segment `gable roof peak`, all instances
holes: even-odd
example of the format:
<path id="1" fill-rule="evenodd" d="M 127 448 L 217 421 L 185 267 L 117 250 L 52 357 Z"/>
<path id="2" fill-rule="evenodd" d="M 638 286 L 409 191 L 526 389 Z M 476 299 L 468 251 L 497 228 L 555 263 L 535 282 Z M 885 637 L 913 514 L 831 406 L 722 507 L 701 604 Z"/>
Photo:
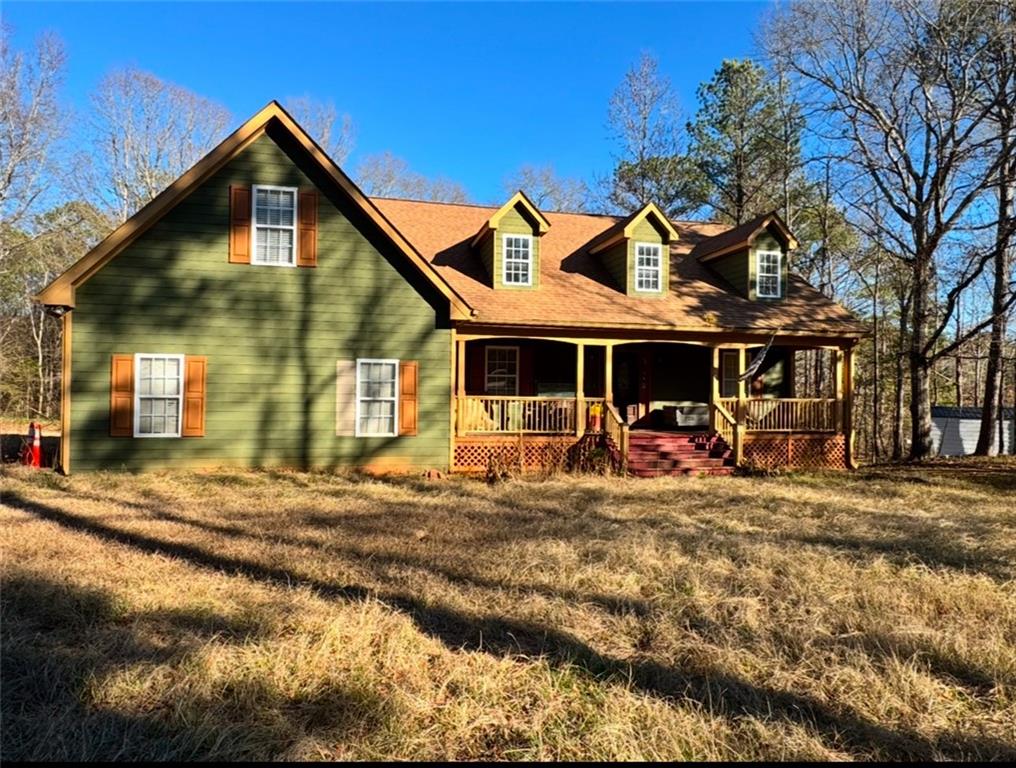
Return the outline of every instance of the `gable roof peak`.
<path id="1" fill-rule="evenodd" d="M 679 239 L 679 235 L 677 230 L 664 212 L 653 202 L 649 202 L 639 210 L 635 212 L 624 228 L 625 237 L 630 238 L 634 236 L 635 226 L 642 221 L 654 218 L 665 236 L 664 240 L 668 243 Z"/>
<path id="2" fill-rule="evenodd" d="M 525 216 L 530 219 L 536 228 L 538 235 L 544 235 L 550 226 L 550 222 L 522 190 L 518 190 L 512 197 L 493 214 L 477 233 L 472 242 L 474 246 L 488 233 L 497 229 L 501 220 L 509 211 L 520 208 Z"/>
<path id="3" fill-rule="evenodd" d="M 774 234 L 780 239 L 788 250 L 797 249 L 798 241 L 776 210 L 757 216 L 725 232 L 702 241 L 694 250 L 693 254 L 702 261 L 708 261 L 752 245 L 759 234 L 766 230 L 775 230 Z"/>
<path id="4" fill-rule="evenodd" d="M 680 239 L 677 229 L 663 211 L 654 202 L 649 202 L 623 219 L 619 220 L 599 236 L 589 248 L 589 252 L 594 254 L 606 250 L 622 240 L 634 239 L 636 226 L 643 221 L 652 219 L 656 228 L 660 231 L 664 245 L 668 245 Z"/>
<path id="5" fill-rule="evenodd" d="M 296 141 L 323 172 L 414 266 L 450 302 L 453 316 L 468 317 L 475 312 L 468 304 L 382 213 L 377 207 L 277 101 L 273 99 L 252 116 L 183 174 L 48 285 L 34 299 L 43 305 L 73 308 L 75 304 L 75 289 L 126 248 L 241 152 L 266 133 L 270 123 L 278 125 Z"/>

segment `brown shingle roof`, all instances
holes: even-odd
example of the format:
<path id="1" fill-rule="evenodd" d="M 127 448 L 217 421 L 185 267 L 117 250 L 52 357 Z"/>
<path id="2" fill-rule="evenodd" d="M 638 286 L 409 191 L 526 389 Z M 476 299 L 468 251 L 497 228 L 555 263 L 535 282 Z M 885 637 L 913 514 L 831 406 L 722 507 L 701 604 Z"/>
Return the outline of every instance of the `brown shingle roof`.
<path id="1" fill-rule="evenodd" d="M 537 290 L 493 289 L 484 267 L 470 245 L 473 236 L 494 211 L 493 207 L 374 198 L 373 202 L 477 313 L 470 322 L 495 324 L 576 327 L 600 327 L 702 330 L 735 329 L 861 335 L 865 329 L 846 309 L 825 297 L 798 277 L 791 278 L 786 299 L 778 303 L 753 302 L 736 294 L 727 282 L 689 254 L 700 243 L 730 230 L 726 224 L 674 221 L 681 239 L 671 247 L 671 290 L 662 298 L 629 297 L 621 291 L 596 256 L 588 254 L 590 244 L 620 220 L 611 216 L 544 212 L 551 226 L 540 240 L 540 281 Z"/>
<path id="2" fill-rule="evenodd" d="M 793 240 L 791 233 L 776 212 L 760 215 L 744 223 L 729 229 L 721 234 L 699 243 L 694 250 L 693 255 L 700 260 L 708 260 L 726 252 L 743 247 L 747 247 L 758 233 L 763 229 L 772 225 L 781 233 L 781 237 L 785 243 Z"/>

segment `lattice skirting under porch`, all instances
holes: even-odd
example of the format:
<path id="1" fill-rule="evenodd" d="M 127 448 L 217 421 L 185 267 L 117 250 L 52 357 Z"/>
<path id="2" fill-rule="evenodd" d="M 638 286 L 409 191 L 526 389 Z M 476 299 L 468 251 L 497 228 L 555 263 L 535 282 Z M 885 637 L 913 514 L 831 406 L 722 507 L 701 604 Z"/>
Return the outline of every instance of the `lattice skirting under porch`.
<path id="1" fill-rule="evenodd" d="M 608 461 L 620 458 L 615 446 L 598 435 L 588 435 L 581 439 L 570 436 L 491 436 L 456 438 L 453 471 L 465 473 L 485 473 L 493 467 L 523 473 L 563 471 L 582 466 L 596 448 L 605 448 Z M 744 465 L 765 469 L 789 468 L 802 469 L 843 469 L 847 468 L 845 439 L 843 434 L 813 433 L 747 434 L 744 445 Z"/>
<path id="2" fill-rule="evenodd" d="M 785 468 L 806 469 L 847 469 L 845 437 L 841 434 L 814 434 L 788 433 L 786 434 L 750 434 L 746 436 L 743 449 L 744 465 L 767 469 Z"/>
<path id="3" fill-rule="evenodd" d="M 588 435 L 581 439 L 571 436 L 508 436 L 456 437 L 453 471 L 467 473 L 484 473 L 494 465 L 508 470 L 522 472 L 550 472 L 572 469 L 582 461 L 585 454 L 598 446 L 602 439 L 597 435 Z"/>

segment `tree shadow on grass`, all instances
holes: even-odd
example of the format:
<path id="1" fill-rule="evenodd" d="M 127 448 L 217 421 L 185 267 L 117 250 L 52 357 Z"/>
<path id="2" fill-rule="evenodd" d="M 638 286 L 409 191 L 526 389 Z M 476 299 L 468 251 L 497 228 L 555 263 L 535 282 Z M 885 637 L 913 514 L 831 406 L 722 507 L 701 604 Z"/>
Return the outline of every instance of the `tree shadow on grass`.
<path id="1" fill-rule="evenodd" d="M 961 686 L 971 695 L 979 697 L 993 696 L 999 689 L 1016 688 L 1016 675 L 1011 671 L 996 670 L 992 673 L 963 659 L 959 654 L 949 654 L 938 648 L 927 638 L 868 632 L 862 635 L 858 634 L 826 639 L 822 644 L 830 646 L 845 646 L 862 650 L 869 658 L 902 659 L 914 661 L 920 667 L 947 684 Z"/>
<path id="2" fill-rule="evenodd" d="M 864 481 L 884 481 L 932 486 L 941 485 L 943 481 L 979 489 L 989 493 L 1008 494 L 1016 493 L 1016 461 L 1008 459 L 978 459 L 967 457 L 959 460 L 936 460 L 913 464 L 886 464 L 867 467 L 858 474 L 858 479 Z"/>
<path id="3" fill-rule="evenodd" d="M 343 600 L 374 598 L 411 617 L 422 632 L 441 641 L 449 649 L 482 652 L 501 657 L 543 657 L 549 664 L 580 670 L 595 678 L 633 686 L 649 695 L 669 701 L 689 700 L 711 712 L 733 718 L 749 717 L 764 720 L 785 720 L 817 733 L 831 747 L 858 757 L 892 759 L 978 758 L 983 759 L 1016 759 L 1016 746 L 989 738 L 947 733 L 930 738 L 915 731 L 886 727 L 860 716 L 845 707 L 834 706 L 807 695 L 759 686 L 716 669 L 694 669 L 666 665 L 649 658 L 616 659 L 601 653 L 574 636 L 555 627 L 499 615 L 470 614 L 399 591 L 343 585 L 311 579 L 284 568 L 274 568 L 205 551 L 201 548 L 113 529 L 93 519 L 87 519 L 13 493 L 6 501 L 10 506 L 66 528 L 148 553 L 174 556 L 202 568 L 239 575 L 268 585 L 309 588 L 324 598 Z"/>
<path id="4" fill-rule="evenodd" d="M 756 512 L 762 503 L 783 514 L 792 505 L 794 515 L 824 520 L 814 533 L 793 526 L 751 532 L 722 530 L 716 520 L 699 521 L 692 515 L 638 514 L 638 506 L 649 505 L 656 509 L 667 504 L 649 487 L 637 487 L 630 490 L 608 489 L 573 484 L 564 489 L 565 499 L 557 493 L 533 493 L 525 500 L 492 496 L 463 486 L 454 488 L 457 496 L 482 502 L 514 522 L 506 535 L 517 535 L 518 528 L 535 523 L 542 531 L 553 530 L 556 520 L 561 537 L 627 538 L 635 531 L 647 531 L 693 555 L 699 547 L 736 550 L 746 542 L 789 541 L 836 551 L 862 562 L 882 557 L 901 565 L 921 564 L 931 568 L 982 574 L 996 580 L 1008 580 L 1016 576 L 1016 553 L 999 545 L 998 531 L 1008 523 L 997 514 L 981 514 L 961 491 L 942 489 L 934 482 L 938 502 L 944 502 L 943 494 L 955 494 L 957 507 L 963 507 L 962 527 L 974 545 L 960 539 L 952 522 L 942 515 L 923 515 L 907 509 L 891 512 L 866 509 L 879 501 L 858 481 L 833 474 L 838 499 L 834 501 L 809 501 L 805 506 L 779 488 L 776 495 L 765 497 L 726 489 L 710 511 L 735 519 L 741 510 Z M 384 481 L 390 485 L 433 493 L 425 480 L 393 477 Z M 610 510 L 619 506 L 631 507 L 623 517 L 611 514 Z M 474 514 L 468 505 L 461 505 L 461 515 L 467 519 Z M 337 490 L 336 494 L 357 493 L 355 485 Z M 680 513 L 682 503 L 675 499 L 672 510 Z M 849 520 L 849 528 L 828 520 Z M 1011 472 L 1007 482 L 1016 482 L 1016 472 Z M 581 510 L 580 516 L 562 510 Z M 983 491 L 982 486 L 974 485 L 974 491 Z M 699 507 L 710 502 L 700 499 Z"/>
<path id="5" fill-rule="evenodd" d="M 5 576 L 2 585 L 2 690 L 0 694 L 0 755 L 5 761 L 166 760 L 269 760 L 289 757 L 305 738 L 334 742 L 382 727 L 391 716 L 390 706 L 366 689 L 333 685 L 317 686 L 312 693 L 285 694 L 266 680 L 237 679 L 212 692 L 202 694 L 187 687 L 171 702 L 157 702 L 157 706 L 133 703 L 126 712 L 96 694 L 110 676 L 157 665 L 186 666 L 191 655 L 211 641 L 241 645 L 258 636 L 255 625 L 206 612 L 156 611 L 125 614 L 102 592 L 48 580 L 35 574 L 17 572 Z"/>

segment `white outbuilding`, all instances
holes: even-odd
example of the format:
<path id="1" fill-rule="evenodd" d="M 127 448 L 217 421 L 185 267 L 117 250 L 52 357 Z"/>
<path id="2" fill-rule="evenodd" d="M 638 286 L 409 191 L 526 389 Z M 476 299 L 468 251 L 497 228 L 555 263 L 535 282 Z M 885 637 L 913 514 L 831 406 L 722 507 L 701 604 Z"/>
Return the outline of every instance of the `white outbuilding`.
<path id="1" fill-rule="evenodd" d="M 973 454 L 978 440 L 982 410 L 978 407 L 932 406 L 932 438 L 935 452 L 943 456 L 960 456 Z M 1002 413 L 1005 424 L 1004 444 L 999 453 L 1012 454 L 1016 427 L 1013 408 L 1005 408 Z"/>

